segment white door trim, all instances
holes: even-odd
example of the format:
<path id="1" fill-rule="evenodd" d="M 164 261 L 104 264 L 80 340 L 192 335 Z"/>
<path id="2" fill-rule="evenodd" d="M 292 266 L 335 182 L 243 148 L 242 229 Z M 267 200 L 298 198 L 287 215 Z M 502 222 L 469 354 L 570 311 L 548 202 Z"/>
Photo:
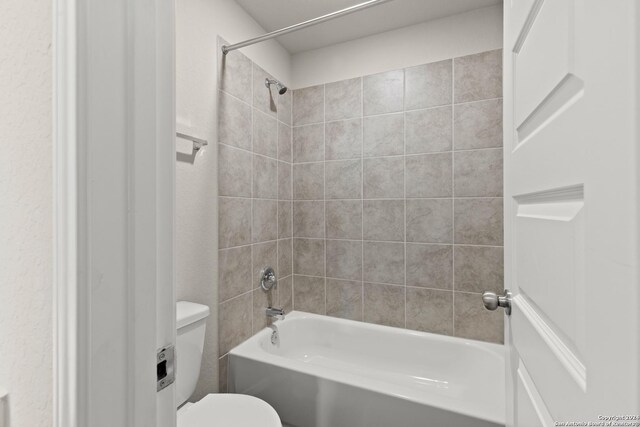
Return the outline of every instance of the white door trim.
<path id="1" fill-rule="evenodd" d="M 174 385 L 156 394 L 155 353 L 158 347 L 175 343 L 175 311 L 173 253 L 174 227 L 175 96 L 174 81 L 174 0 L 109 1 L 91 0 L 55 0 L 53 21 L 54 99 L 54 284 L 53 331 L 54 387 L 53 391 L 54 427 L 137 426 L 175 426 Z"/>

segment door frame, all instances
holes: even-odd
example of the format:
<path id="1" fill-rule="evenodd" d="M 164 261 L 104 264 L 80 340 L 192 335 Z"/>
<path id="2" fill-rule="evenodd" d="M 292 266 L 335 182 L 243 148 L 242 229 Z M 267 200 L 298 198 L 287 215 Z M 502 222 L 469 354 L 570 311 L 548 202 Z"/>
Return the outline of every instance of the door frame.
<path id="1" fill-rule="evenodd" d="M 156 351 L 160 346 L 175 344 L 174 236 L 175 147 L 175 4 L 173 0 L 108 1 L 90 0 L 55 0 L 53 11 L 54 234 L 53 367 L 53 425 L 57 427 L 92 427 L 113 425 L 174 427 L 175 422 L 174 384 L 156 393 Z"/>

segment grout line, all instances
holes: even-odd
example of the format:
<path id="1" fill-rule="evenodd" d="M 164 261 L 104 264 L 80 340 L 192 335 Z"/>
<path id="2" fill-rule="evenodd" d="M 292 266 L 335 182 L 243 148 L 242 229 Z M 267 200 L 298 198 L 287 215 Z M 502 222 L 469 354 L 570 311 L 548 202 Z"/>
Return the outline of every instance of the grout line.
<path id="1" fill-rule="evenodd" d="M 254 79 L 255 65 L 252 60 L 251 67 L 251 121 L 251 151 L 254 156 L 254 140 L 255 136 L 254 127 L 254 109 L 253 105 L 254 99 L 254 84 L 253 86 Z M 251 243 L 254 243 L 254 235 L 255 231 L 253 226 L 254 222 L 254 202 L 253 197 L 255 196 L 254 191 L 254 181 L 253 177 L 254 173 L 254 158 L 252 155 L 251 168 L 251 194 L 252 198 L 251 205 Z M 253 335 L 254 327 L 253 311 L 254 303 L 253 299 L 254 299 L 253 287 L 251 287 L 251 304 L 250 308 L 251 326 L 251 335 Z M 254 259 L 254 250 L 255 248 L 252 244 L 251 249 L 251 270 L 250 280 L 253 280 L 254 271 L 253 269 L 255 264 Z"/>
<path id="2" fill-rule="evenodd" d="M 452 154 L 451 159 L 451 193 L 454 198 L 452 201 L 452 234 L 451 239 L 454 244 L 455 242 L 455 164 L 455 154 Z M 451 287 L 454 291 L 452 294 L 452 318 L 451 320 L 452 336 L 455 336 L 455 251 L 455 245 L 452 249 L 452 260 Z M 451 142 L 452 152 L 455 153 L 455 107 L 453 107 L 451 113 Z M 452 104 L 455 100 L 455 60 L 451 59 L 451 73 L 452 77 L 451 82 L 451 94 Z"/>
<path id="3" fill-rule="evenodd" d="M 406 244 L 409 245 L 436 246 L 447 246 L 470 247 L 504 249 L 504 246 L 498 245 L 486 245 L 478 244 L 456 243 L 428 242 L 419 242 L 407 241 Z M 223 251 L 249 247 L 258 244 L 276 243 L 280 240 L 323 240 L 323 238 L 313 237 L 284 237 L 274 240 L 270 240 L 242 245 L 218 248 L 219 251 Z M 402 241 L 392 241 L 370 240 L 351 239 L 330 237 L 325 240 L 330 240 L 354 242 L 375 243 L 379 243 L 402 244 Z"/>
<path id="4" fill-rule="evenodd" d="M 364 156 L 361 158 L 330 159 L 324 160 L 318 160 L 293 162 L 294 165 L 315 164 L 327 162 L 345 162 L 359 160 L 373 160 L 395 158 L 399 158 L 425 156 L 430 156 L 459 153 L 464 152 L 489 151 L 503 150 L 505 148 L 501 146 L 497 146 L 495 147 L 487 147 L 466 149 L 437 151 L 420 153 L 397 154 L 393 155 L 369 156 Z M 258 154 L 263 157 L 274 158 Z M 232 146 L 230 147 L 237 148 Z"/>
<path id="5" fill-rule="evenodd" d="M 361 150 L 360 154 L 361 170 L 361 193 L 360 197 L 361 207 L 361 218 L 360 222 L 362 243 L 361 244 L 361 260 L 360 264 L 361 272 L 361 318 L 363 322 L 365 318 L 364 272 L 365 259 L 364 248 L 364 201 L 365 197 L 364 188 L 365 173 L 364 156 L 364 79 L 362 76 L 360 79 L 360 105 L 361 109 L 360 114 L 360 142 Z"/>
<path id="6" fill-rule="evenodd" d="M 406 141 L 406 69 L 403 69 L 403 112 L 404 110 L 403 119 L 403 193 L 404 215 L 403 251 L 404 251 L 404 267 L 403 271 L 404 277 L 404 328 L 407 328 L 407 239 L 406 230 L 407 218 L 406 214 L 407 208 L 407 169 L 406 164 L 407 164 Z"/>
<path id="7" fill-rule="evenodd" d="M 322 151 L 323 155 L 323 217 L 325 224 L 323 240 L 324 254 L 324 280 L 323 278 L 324 286 L 324 313 L 326 316 L 327 308 L 327 287 L 326 283 L 327 269 L 327 263 L 326 224 L 326 161 L 324 160 L 326 157 L 326 132 L 324 123 L 326 119 L 326 84 L 322 86 L 323 92 L 323 122 L 322 126 L 323 138 L 323 147 Z"/>

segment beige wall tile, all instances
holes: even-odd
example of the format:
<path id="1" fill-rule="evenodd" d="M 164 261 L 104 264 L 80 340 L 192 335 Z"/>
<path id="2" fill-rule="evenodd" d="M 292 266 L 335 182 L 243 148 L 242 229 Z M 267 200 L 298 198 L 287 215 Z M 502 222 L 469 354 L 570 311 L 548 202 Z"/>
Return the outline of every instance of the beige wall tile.
<path id="1" fill-rule="evenodd" d="M 278 238 L 287 238 L 292 237 L 292 201 L 278 201 Z"/>
<path id="2" fill-rule="evenodd" d="M 225 248 L 244 245 L 251 243 L 252 222 L 251 217 L 251 199 L 239 199 L 233 198 L 219 197 L 219 248 Z"/>
<path id="3" fill-rule="evenodd" d="M 437 106 L 451 104 L 452 100 L 452 60 L 445 60 L 437 62 L 412 67 L 405 69 L 405 110 L 411 110 Z"/>
<path id="4" fill-rule="evenodd" d="M 278 217 L 277 212 L 277 206 L 278 202 L 274 200 L 253 199 L 253 218 L 252 241 L 256 243 L 273 240 L 277 240 L 277 221 Z"/>
<path id="5" fill-rule="evenodd" d="M 358 200 L 333 200 L 325 202 L 326 234 L 326 238 L 343 239 L 362 239 L 362 201 Z"/>
<path id="6" fill-rule="evenodd" d="M 497 149 L 488 149 L 457 152 L 454 155 L 454 189 L 456 197 L 498 197 L 503 195 L 503 153 L 501 148 Z"/>
<path id="7" fill-rule="evenodd" d="M 273 267 L 277 269 L 276 274 L 277 278 L 284 278 L 291 275 L 293 272 L 293 252 L 292 239 L 283 239 L 277 241 L 278 249 L 278 265 Z"/>
<path id="8" fill-rule="evenodd" d="M 362 280 L 362 258 L 363 250 L 362 241 L 334 240 L 326 240 L 326 276 L 333 278 L 353 280 Z"/>
<path id="9" fill-rule="evenodd" d="M 254 108 L 253 117 L 253 149 L 254 153 L 258 153 L 273 158 L 277 158 L 277 146 L 278 140 L 277 119 Z"/>
<path id="10" fill-rule="evenodd" d="M 324 86 L 322 85 L 301 89 L 293 90 L 293 125 L 296 126 L 313 123 L 318 123 L 324 121 Z"/>
<path id="11" fill-rule="evenodd" d="M 407 277 L 406 282 L 407 286 L 421 287 L 443 289 L 452 289 L 453 265 L 453 245 L 438 245 L 412 244 L 408 243 L 406 247 L 406 273 Z"/>
<path id="12" fill-rule="evenodd" d="M 324 239 L 307 239 L 295 238 L 293 242 L 293 252 L 294 274 L 298 274 L 314 276 L 324 276 L 325 272 L 325 243 Z"/>
<path id="13" fill-rule="evenodd" d="M 218 144 L 218 160 L 220 166 L 218 170 L 218 193 L 222 196 L 251 197 L 252 161 L 252 156 L 250 152 L 241 150 L 222 144 Z"/>
<path id="14" fill-rule="evenodd" d="M 325 85 L 325 100 L 326 104 L 325 111 L 327 121 L 348 119 L 362 116 L 362 80 L 360 77 L 333 83 L 329 83 Z"/>
<path id="15" fill-rule="evenodd" d="M 342 280 L 326 279 L 326 314 L 330 316 L 354 320 L 362 321 L 363 289 L 363 284 L 359 281 L 348 281 Z"/>
<path id="16" fill-rule="evenodd" d="M 400 156 L 398 157 L 392 157 L 364 159 L 363 164 L 364 193 L 363 197 L 367 199 L 390 198 L 404 198 L 404 158 Z"/>
<path id="17" fill-rule="evenodd" d="M 398 112 L 403 110 L 404 96 L 404 70 L 396 70 L 363 77 L 363 95 L 364 115 L 371 115 Z"/>
<path id="18" fill-rule="evenodd" d="M 454 145 L 456 150 L 501 147 L 503 144 L 503 119 L 502 121 L 503 110 L 502 99 L 489 100 L 463 104 L 459 104 L 454 107 L 454 118 L 455 140 Z"/>
<path id="19" fill-rule="evenodd" d="M 363 283 L 363 290 L 364 297 L 363 306 L 363 318 L 365 322 L 396 327 L 405 327 L 405 286 L 399 286 L 369 283 Z"/>
<path id="20" fill-rule="evenodd" d="M 429 154 L 406 156 L 406 194 L 408 198 L 424 197 L 450 197 L 452 194 L 452 153 L 438 153 L 436 154 Z"/>
<path id="21" fill-rule="evenodd" d="M 252 332 L 252 294 L 249 292 L 240 296 L 219 304 L 219 355 L 224 355 L 251 336 Z"/>
<path id="22" fill-rule="evenodd" d="M 460 244 L 489 245 L 495 245 L 499 246 L 503 244 L 503 202 L 502 198 L 489 198 L 485 199 L 456 199 L 454 211 L 455 219 L 455 229 L 454 233 L 455 243 Z"/>
<path id="23" fill-rule="evenodd" d="M 252 119 L 251 106 L 242 102 L 235 98 L 223 92 L 219 92 L 219 111 L 218 142 L 247 150 L 251 150 L 252 141 Z"/>
<path id="24" fill-rule="evenodd" d="M 452 146 L 452 106 L 442 107 L 411 111 L 405 113 L 405 132 L 406 154 L 416 154 L 436 152 L 450 151 Z"/>
<path id="25" fill-rule="evenodd" d="M 325 199 L 357 199 L 362 197 L 362 160 L 346 160 L 325 162 Z"/>
<path id="26" fill-rule="evenodd" d="M 381 156 L 400 155 L 404 154 L 404 114 L 398 112 L 397 114 L 379 115 L 364 118 L 363 133 L 363 155 L 366 157 Z"/>
<path id="27" fill-rule="evenodd" d="M 365 240 L 386 241 L 404 241 L 405 200 L 364 200 L 363 223 L 363 237 Z"/>
<path id="28" fill-rule="evenodd" d="M 364 272 L 363 279 L 368 282 L 375 282 L 404 285 L 405 276 L 405 266 L 404 243 L 375 242 L 364 242 L 364 257 L 363 270 Z"/>
<path id="29" fill-rule="evenodd" d="M 325 159 L 330 160 L 361 158 L 362 152 L 362 142 L 363 138 L 362 123 L 362 119 L 343 120 L 325 123 Z"/>
<path id="30" fill-rule="evenodd" d="M 276 199 L 278 196 L 278 164 L 277 160 L 259 155 L 253 155 L 253 198 L 263 198 Z"/>
<path id="31" fill-rule="evenodd" d="M 292 165 L 289 163 L 280 161 L 278 164 L 278 191 L 277 198 L 280 200 L 292 200 Z"/>
<path id="32" fill-rule="evenodd" d="M 466 338 L 499 343 L 504 343 L 504 314 L 503 310 L 489 311 L 484 308 L 482 301 L 481 294 L 475 294 L 455 292 L 454 303 L 454 326 L 455 336 Z"/>
<path id="33" fill-rule="evenodd" d="M 293 161 L 297 163 L 300 162 L 305 162 L 320 161 L 324 160 L 324 126 L 321 122 L 320 124 L 315 124 L 296 127 L 293 128 L 293 137 L 292 141 L 293 153 Z"/>
<path id="34" fill-rule="evenodd" d="M 454 61 L 454 98 L 456 103 L 482 100 L 502 97 L 502 49 L 475 54 L 457 58 Z"/>
<path id="35" fill-rule="evenodd" d="M 295 237 L 320 238 L 324 238 L 325 234 L 324 209 L 324 201 L 294 201 L 293 204 L 294 209 L 293 232 Z"/>
<path id="36" fill-rule="evenodd" d="M 219 250 L 218 255 L 219 259 L 218 288 L 219 301 L 222 302 L 247 292 L 251 289 L 252 281 L 252 247 L 248 245 L 235 248 Z"/>
<path id="37" fill-rule="evenodd" d="M 323 161 L 318 163 L 293 164 L 293 196 L 295 200 L 324 200 L 324 165 Z"/>
<path id="38" fill-rule="evenodd" d="M 325 314 L 325 278 L 294 275 L 294 310 L 296 310 L 318 314 Z"/>
<path id="39" fill-rule="evenodd" d="M 453 203 L 451 199 L 410 199 L 406 201 L 406 236 L 407 242 L 434 243 L 452 243 L 453 221 Z"/>
<path id="40" fill-rule="evenodd" d="M 504 286 L 504 252 L 502 247 L 462 246 L 456 246 L 455 251 L 455 288 L 457 291 L 474 292 L 481 293 L 485 291 L 491 291 L 497 293 L 502 293 Z"/>
<path id="41" fill-rule="evenodd" d="M 292 128 L 286 124 L 279 122 L 278 125 L 278 159 L 284 161 L 288 162 L 292 162 Z"/>
<path id="42" fill-rule="evenodd" d="M 239 52 L 237 54 L 231 55 L 220 55 L 220 62 L 219 81 L 220 89 L 249 104 L 252 102 L 252 61 L 243 54 Z"/>
<path id="43" fill-rule="evenodd" d="M 406 327 L 410 329 L 453 336 L 453 292 L 449 291 L 407 287 L 406 304 Z"/>

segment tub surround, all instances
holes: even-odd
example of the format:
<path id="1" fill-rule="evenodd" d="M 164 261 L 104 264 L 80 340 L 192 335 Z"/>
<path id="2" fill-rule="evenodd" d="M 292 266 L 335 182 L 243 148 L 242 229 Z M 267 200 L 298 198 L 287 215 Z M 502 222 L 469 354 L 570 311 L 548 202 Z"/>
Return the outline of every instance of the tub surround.
<path id="1" fill-rule="evenodd" d="M 219 57 L 218 194 L 219 216 L 219 348 L 220 390 L 225 392 L 229 351 L 271 323 L 263 311 L 269 305 L 353 320 L 479 340 L 502 342 L 502 314 L 485 311 L 479 298 L 482 290 L 502 290 L 502 216 L 501 49 L 484 53 L 287 92 L 281 96 L 263 84 L 271 75 L 238 51 Z M 280 283 L 270 294 L 259 288 L 258 274 L 266 264 L 274 267 Z"/>
<path id="2" fill-rule="evenodd" d="M 227 352 L 271 323 L 265 315 L 265 308 L 270 305 L 282 307 L 288 312 L 292 310 L 292 256 L 291 109 L 292 92 L 279 96 L 275 88 L 268 89 L 264 84 L 265 78 L 275 78 L 240 52 L 235 51 L 225 56 L 219 53 L 219 88 L 218 185 L 219 263 L 218 282 L 219 318 L 218 345 L 220 391 L 226 391 Z M 258 286 L 260 269 L 268 265 L 275 268 L 279 284 L 268 294 Z M 218 39 L 218 47 L 227 42 Z"/>
<path id="3" fill-rule="evenodd" d="M 503 289 L 502 180 L 502 50 L 494 50 L 413 67 L 295 90 L 293 94 L 293 241 L 294 309 L 379 324 L 499 343 L 503 341 L 503 314 L 484 310 L 480 297 L 482 290 L 499 292 Z"/>

